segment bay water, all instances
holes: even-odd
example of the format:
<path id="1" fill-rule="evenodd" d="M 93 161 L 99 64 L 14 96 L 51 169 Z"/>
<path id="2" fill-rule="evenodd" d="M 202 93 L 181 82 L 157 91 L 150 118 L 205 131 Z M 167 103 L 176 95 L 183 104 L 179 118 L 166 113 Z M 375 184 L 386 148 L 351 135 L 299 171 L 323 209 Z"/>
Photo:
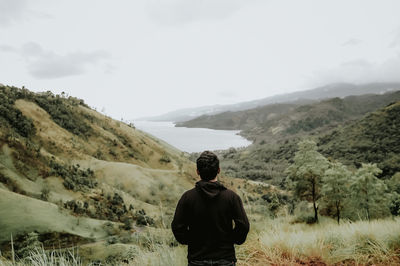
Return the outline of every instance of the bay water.
<path id="1" fill-rule="evenodd" d="M 134 121 L 135 127 L 156 137 L 183 151 L 191 153 L 192 152 L 200 152 L 206 150 L 217 150 L 242 147 L 249 146 L 252 142 L 248 140 L 239 135 L 238 136 L 239 130 L 216 130 L 204 128 L 197 128 L 175 127 L 174 122 L 164 122 L 142 121 Z"/>

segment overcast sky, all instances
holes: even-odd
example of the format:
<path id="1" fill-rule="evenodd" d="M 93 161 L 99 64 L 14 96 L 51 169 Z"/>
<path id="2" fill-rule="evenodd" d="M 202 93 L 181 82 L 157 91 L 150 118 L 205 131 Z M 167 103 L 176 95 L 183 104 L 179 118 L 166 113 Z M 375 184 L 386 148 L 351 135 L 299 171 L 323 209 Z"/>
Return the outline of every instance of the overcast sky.
<path id="1" fill-rule="evenodd" d="M 159 114 L 181 108 L 217 104 L 224 104 L 256 99 L 282 93 L 311 88 L 333 82 L 347 82 L 362 83 L 378 81 L 400 81 L 400 1 L 396 0 L 303 0 L 116 0 L 62 0 L 0 0 L 0 83 L 41 91 L 51 90 L 55 93 L 65 92 L 83 99 L 90 105 L 116 118 L 130 119 L 143 116 Z"/>

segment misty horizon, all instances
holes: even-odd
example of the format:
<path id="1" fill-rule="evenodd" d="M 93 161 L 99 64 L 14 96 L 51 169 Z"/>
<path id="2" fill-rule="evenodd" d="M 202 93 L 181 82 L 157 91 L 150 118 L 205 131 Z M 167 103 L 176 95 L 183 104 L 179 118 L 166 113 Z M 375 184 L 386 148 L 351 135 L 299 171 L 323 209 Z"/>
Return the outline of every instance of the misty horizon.
<path id="1" fill-rule="evenodd" d="M 42 0 L 32 3 L 25 0 L 0 0 L 0 34 L 8 37 L 0 41 L 0 83 L 20 87 L 24 86 L 33 91 L 51 91 L 57 94 L 64 92 L 72 96 L 84 99 L 89 105 L 117 119 L 129 119 L 158 115 L 185 108 L 233 104 L 284 94 L 312 89 L 334 83 L 364 84 L 374 82 L 400 82 L 400 22 L 396 10 L 400 9 L 399 1 L 347 1 L 323 2 L 310 0 L 299 2 L 295 1 L 223 0 L 208 1 L 192 0 L 148 1 L 117 4 L 106 1 L 67 1 L 55 2 Z"/>

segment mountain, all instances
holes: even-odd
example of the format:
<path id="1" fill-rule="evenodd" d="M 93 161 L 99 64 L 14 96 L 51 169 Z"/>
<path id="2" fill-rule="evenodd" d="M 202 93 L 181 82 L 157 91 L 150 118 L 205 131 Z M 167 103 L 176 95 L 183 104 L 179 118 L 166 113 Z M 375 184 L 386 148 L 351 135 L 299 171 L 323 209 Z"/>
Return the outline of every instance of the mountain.
<path id="1" fill-rule="evenodd" d="M 226 112 L 211 116 L 205 115 L 189 121 L 178 123 L 177 126 L 192 127 L 202 127 L 215 129 L 236 130 L 243 130 L 240 134 L 254 141 L 269 141 L 277 139 L 281 139 L 286 136 L 304 135 L 316 131 L 323 131 L 348 121 L 360 118 L 367 113 L 382 107 L 393 101 L 400 100 L 400 91 L 376 95 L 372 94 L 357 96 L 349 96 L 342 98 L 333 98 L 307 104 L 290 104 L 286 103 L 278 104 L 273 104 L 248 110 L 235 112 Z"/>
<path id="2" fill-rule="evenodd" d="M 267 97 L 262 99 L 226 105 L 214 105 L 181 109 L 157 116 L 139 118 L 138 120 L 159 121 L 167 121 L 182 122 L 190 120 L 203 115 L 212 115 L 229 111 L 240 111 L 260 107 L 268 104 L 281 103 L 293 103 L 291 102 L 305 103 L 304 100 L 318 100 L 336 97 L 344 97 L 352 95 L 373 94 L 379 94 L 400 89 L 400 83 L 373 83 L 354 85 L 356 84 L 342 83 L 336 83 L 308 90 L 284 94 Z"/>
<path id="3" fill-rule="evenodd" d="M 227 175 L 255 180 L 262 180 L 277 185 L 284 186 L 285 176 L 284 172 L 292 160 L 297 149 L 297 143 L 303 138 L 311 138 L 320 143 L 323 154 L 334 159 L 341 161 L 347 165 L 354 167 L 363 162 L 376 162 L 384 171 L 381 177 L 389 177 L 399 170 L 396 165 L 397 161 L 395 154 L 400 154 L 396 143 L 399 126 L 394 118 L 396 114 L 393 110 L 390 114 L 391 118 L 387 120 L 389 109 L 385 106 L 400 100 L 400 91 L 386 93 L 382 95 L 373 95 L 351 96 L 343 98 L 334 98 L 303 106 L 285 108 L 285 112 L 268 119 L 268 115 L 256 114 L 256 117 L 266 117 L 266 120 L 253 126 L 255 119 L 249 119 L 250 116 L 246 117 L 250 122 L 237 123 L 243 127 L 242 135 L 254 141 L 253 145 L 243 149 L 232 149 L 224 151 L 219 151 L 219 156 L 223 157 L 221 168 Z M 370 126 L 356 132 L 355 128 L 361 128 L 359 123 Z M 243 113 L 253 114 L 251 110 L 238 112 L 244 117 Z M 372 121 L 375 116 L 378 122 Z M 256 110 L 263 110 L 263 108 L 257 108 Z M 214 117 L 222 116 L 222 113 Z M 369 115 L 372 111 L 374 115 Z"/>

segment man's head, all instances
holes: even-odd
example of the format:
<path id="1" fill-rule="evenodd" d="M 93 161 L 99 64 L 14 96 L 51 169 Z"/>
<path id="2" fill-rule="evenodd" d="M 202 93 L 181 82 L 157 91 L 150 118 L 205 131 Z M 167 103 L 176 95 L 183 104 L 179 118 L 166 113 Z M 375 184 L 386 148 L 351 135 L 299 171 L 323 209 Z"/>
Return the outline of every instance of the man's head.
<path id="1" fill-rule="evenodd" d="M 212 180 L 216 177 L 220 170 L 218 157 L 213 153 L 209 151 L 204 151 L 197 160 L 196 162 L 197 166 L 197 171 L 201 178 L 202 179 L 207 181 Z"/>

